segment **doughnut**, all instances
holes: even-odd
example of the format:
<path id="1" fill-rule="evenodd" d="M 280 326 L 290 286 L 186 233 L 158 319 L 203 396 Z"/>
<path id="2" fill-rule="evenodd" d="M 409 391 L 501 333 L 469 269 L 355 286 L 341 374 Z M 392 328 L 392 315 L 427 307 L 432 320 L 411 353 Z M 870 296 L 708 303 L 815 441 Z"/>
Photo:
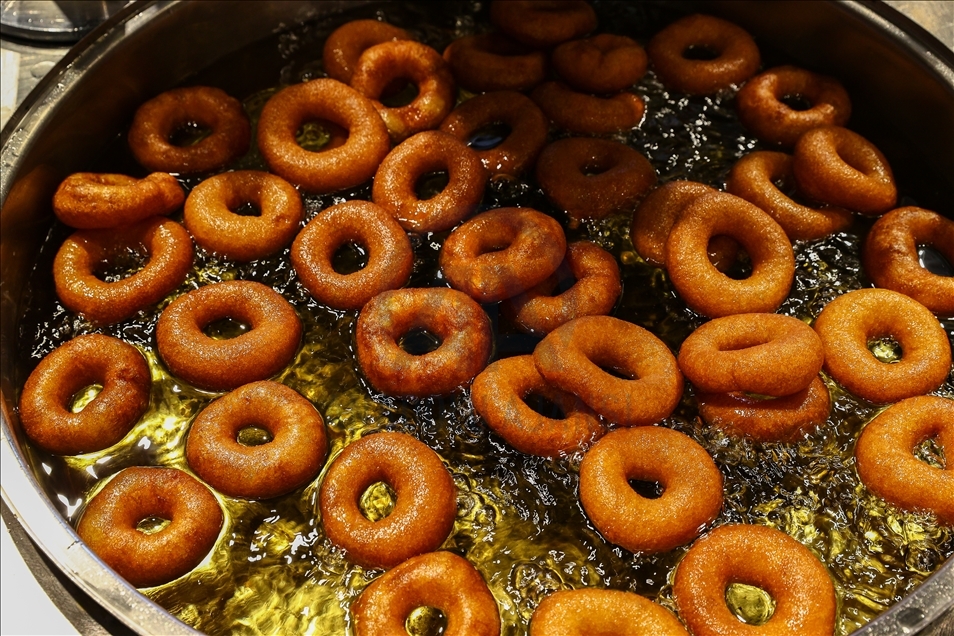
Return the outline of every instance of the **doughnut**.
<path id="1" fill-rule="evenodd" d="M 559 45 L 554 50 L 551 57 L 554 68 L 567 84 L 577 90 L 590 93 L 607 94 L 618 93 L 636 84 L 646 72 L 648 60 L 645 51 L 640 44 L 626 36 L 603 33 L 589 38 L 569 41 Z"/>
<path id="2" fill-rule="evenodd" d="M 119 174 L 87 173 L 74 173 L 63 180 L 55 192 L 53 200 L 53 210 L 58 219 L 68 226 L 79 229 L 102 229 L 137 222 L 152 216 L 164 216 L 181 207 L 185 199 L 185 194 L 177 179 L 168 173 L 154 172 L 141 179 Z"/>
<path id="3" fill-rule="evenodd" d="M 282 178 L 263 171 L 241 170 L 214 175 L 195 186 L 185 201 L 184 224 L 199 245 L 226 258 L 246 262 L 266 257 L 286 247 L 297 234 L 303 219 L 303 209 L 300 196 L 295 188 Z M 243 204 L 250 204 L 259 211 L 259 215 L 242 215 L 236 212 Z"/>
<path id="4" fill-rule="evenodd" d="M 597 15 L 588 2 L 581 0 L 493 0 L 490 4 L 490 19 L 495 26 L 514 39 L 534 48 L 547 48 L 584 35 L 596 29 L 597 25 Z"/>
<path id="5" fill-rule="evenodd" d="M 489 427 L 520 452 L 541 457 L 556 457 L 576 451 L 602 436 L 606 432 L 597 415 L 578 398 L 548 384 L 536 369 L 532 355 L 522 355 L 496 360 L 477 375 L 472 385 L 471 396 L 476 411 L 485 421 Z M 549 417 L 540 413 L 526 402 L 531 397 L 541 398 L 553 404 L 562 416 Z"/>
<path id="6" fill-rule="evenodd" d="M 347 445 L 332 462 L 320 487 L 319 504 L 322 524 L 329 541 L 345 551 L 350 561 L 367 568 L 391 568 L 415 556 L 437 549 L 447 538 L 453 527 L 457 511 L 457 489 L 453 479 L 439 456 L 427 446 L 405 433 L 382 432 L 363 437 Z M 395 506 L 388 516 L 373 522 L 366 517 L 359 506 L 361 495 L 371 486 L 383 482 L 395 492 Z"/>
<path id="7" fill-rule="evenodd" d="M 530 97 L 536 103 L 551 122 L 559 128 L 574 134 L 589 135 L 609 135 L 624 132 L 637 126 L 642 121 L 645 110 L 645 104 L 639 96 L 629 92 L 622 92 L 610 97 L 601 97 L 571 90 L 564 84 L 553 80 L 540 85 L 533 90 Z"/>
<path id="8" fill-rule="evenodd" d="M 396 566 L 373 581 L 361 594 L 352 606 L 356 636 L 373 636 L 407 632 L 406 624 L 413 611 L 421 606 L 439 610 L 446 620 L 446 626 L 441 633 L 445 636 L 499 636 L 501 627 L 497 603 L 481 575 L 467 560 L 450 552 L 438 551 L 415 556 Z"/>
<path id="9" fill-rule="evenodd" d="M 950 459 L 954 450 L 954 403 L 951 399 L 934 396 L 918 396 L 905 399 L 887 408 L 865 426 L 856 444 L 855 455 L 859 476 L 867 488 L 881 498 L 907 511 L 927 510 L 935 514 L 944 525 L 954 525 L 954 463 Z M 935 467 L 913 455 L 915 448 L 928 439 L 934 439 L 942 448 L 947 461 L 944 468 Z"/>
<path id="10" fill-rule="evenodd" d="M 534 611 L 530 619 L 529 636 L 570 636 L 586 634 L 612 634 L 616 636 L 642 636 L 649 633 L 658 636 L 689 636 L 679 619 L 667 609 L 636 593 L 608 589 L 585 588 L 581 589 L 557 591 L 544 598 Z"/>
<path id="11" fill-rule="evenodd" d="M 491 354 L 492 336 L 490 320 L 481 307 L 468 296 L 455 290 L 444 288 L 405 289 L 382 292 L 370 300 L 359 313 L 356 329 L 356 355 L 364 376 L 375 390 L 391 395 L 416 396 L 445 395 L 468 383 L 486 366 Z M 415 330 L 422 330 L 440 343 L 434 350 L 419 354 L 409 352 L 402 347 L 402 339 Z"/>
<path id="12" fill-rule="evenodd" d="M 851 102 L 847 92 L 838 80 L 793 66 L 780 66 L 765 71 L 749 79 L 739 90 L 736 96 L 736 107 L 741 123 L 761 141 L 788 148 L 792 147 L 801 135 L 812 128 L 829 125 L 844 126 L 850 117 Z M 788 105 L 786 98 L 806 103 L 805 107 Z"/>
<path id="13" fill-rule="evenodd" d="M 533 355 L 536 366 L 545 379 L 559 388 L 578 396 L 600 415 L 621 426 L 639 426 L 656 423 L 670 415 L 682 397 L 683 379 L 674 356 L 662 341 L 648 331 L 634 324 L 609 316 L 585 316 L 572 320 L 551 332 L 534 348 Z"/>
<path id="14" fill-rule="evenodd" d="M 655 553 L 667 551 L 690 542 L 717 517 L 722 508 L 723 496 L 723 476 L 708 453 L 696 442 L 682 432 L 652 425 L 613 430 L 586 452 L 580 465 L 579 497 L 586 514 L 606 540 L 633 553 Z M 662 489 L 662 495 L 654 499 L 640 495 L 630 484 L 630 479 L 658 483 Z"/>
<path id="15" fill-rule="evenodd" d="M 555 219 L 531 208 L 498 208 L 477 215 L 454 230 L 444 242 L 438 259 L 444 276 L 454 288 L 463 291 L 481 303 L 497 302 L 516 295 L 539 284 L 557 270 L 566 253 L 566 239 L 562 228 Z"/>
<path id="16" fill-rule="evenodd" d="M 313 194 L 323 194 L 354 187 L 372 178 L 378 166 L 390 149 L 390 140 L 387 128 L 370 100 L 348 86 L 336 80 L 322 78 L 284 88 L 269 99 L 263 108 L 258 124 L 257 139 L 259 150 L 272 172 Z M 319 152 L 312 152 L 301 147 L 296 140 L 296 134 L 303 124 L 316 120 L 333 124 L 348 130 L 347 140 L 341 145 L 330 144 Z"/>
<path id="17" fill-rule="evenodd" d="M 550 143 L 541 153 L 536 166 L 536 176 L 540 186 L 549 200 L 575 220 L 600 219 L 619 211 L 632 209 L 648 190 L 654 186 L 657 178 L 655 170 L 649 161 L 639 152 L 622 143 L 607 139 L 568 137 Z"/>
<path id="18" fill-rule="evenodd" d="M 81 314 L 94 324 L 107 325 L 123 321 L 140 311 L 160 301 L 182 284 L 191 268 L 194 250 L 191 238 L 184 226 L 164 217 L 151 217 L 134 224 L 108 229 L 79 230 L 66 239 L 55 256 L 53 270 L 56 291 L 65 308 Z M 129 251 L 147 259 L 142 268 L 114 282 L 103 280 L 95 275 L 111 265 L 128 270 Z"/>
<path id="19" fill-rule="evenodd" d="M 834 633 L 837 602 L 833 584 L 825 566 L 809 549 L 782 531 L 770 527 L 745 524 L 719 526 L 694 542 L 675 570 L 673 593 L 679 615 L 695 636 L 710 636 L 744 633 L 830 635 Z M 775 602 L 774 611 L 768 621 L 750 629 L 730 610 L 726 602 L 726 590 L 734 582 L 758 587 L 769 593 Z"/>
<path id="20" fill-rule="evenodd" d="M 750 395 L 741 392 L 721 393 L 697 393 L 699 414 L 705 422 L 733 436 L 746 437 L 758 442 L 795 442 L 805 434 L 826 422 L 831 410 L 831 400 L 828 389 L 819 376 L 815 376 L 806 388 L 784 397 L 772 398 Z"/>
<path id="21" fill-rule="evenodd" d="M 811 240 L 821 238 L 848 228 L 853 222 L 852 212 L 836 207 L 824 207 L 814 208 L 797 203 L 785 192 L 790 188 L 795 189 L 792 167 L 793 160 L 791 156 L 780 152 L 768 151 L 755 151 L 744 156 L 733 165 L 727 181 L 727 192 L 742 198 L 758 206 L 775 219 L 791 240 Z"/>
<path id="22" fill-rule="evenodd" d="M 787 235 L 774 219 L 758 207 L 734 195 L 723 193 L 712 193 L 697 198 L 685 208 L 674 224 L 666 245 L 666 266 L 673 286 L 691 310 L 712 318 L 738 313 L 773 313 L 787 297 L 794 280 L 794 253 Z M 708 250 L 712 238 L 718 235 L 727 235 L 739 242 L 751 258 L 752 272 L 746 279 L 733 279 L 719 271 L 709 259 Z"/>
<path id="23" fill-rule="evenodd" d="M 383 42 L 412 39 L 410 33 L 403 29 L 382 21 L 371 19 L 361 19 L 348 22 L 335 29 L 325 41 L 322 58 L 323 67 L 328 77 L 349 85 L 359 57 L 367 48 Z"/>
<path id="24" fill-rule="evenodd" d="M 451 42 L 444 50 L 443 57 L 450 67 L 457 84 L 472 92 L 511 91 L 528 90 L 544 81 L 548 70 L 546 52 L 531 50 L 499 33 L 489 32 L 462 37 Z"/>
<path id="25" fill-rule="evenodd" d="M 488 175 L 480 158 L 466 144 L 449 134 L 435 130 L 415 134 L 395 147 L 385 158 L 375 174 L 372 191 L 372 200 L 391 214 L 404 229 L 417 233 L 438 232 L 450 229 L 475 211 L 482 198 Z M 421 199 L 415 188 L 424 176 L 437 172 L 446 172 L 449 182 L 439 193 L 429 198 Z"/>
<path id="26" fill-rule="evenodd" d="M 259 381 L 244 385 L 212 402 L 196 416 L 189 431 L 186 446 L 186 457 L 190 468 L 201 478 L 218 491 L 232 497 L 251 499 L 270 499 L 293 491 L 312 480 L 322 467 L 327 456 L 327 441 L 322 417 L 309 401 L 287 386 L 273 381 Z M 240 441 L 240 431 L 250 427 L 256 427 L 268 433 L 269 442 L 248 446 Z"/>
<path id="27" fill-rule="evenodd" d="M 87 504 L 77 527 L 77 532 L 85 544 L 110 567 L 135 587 L 142 588 L 164 584 L 188 573 L 201 563 L 217 541 L 224 519 L 220 505 L 209 489 L 187 473 L 173 468 L 145 467 L 128 467 L 116 474 Z M 152 518 L 159 518 L 169 522 L 164 528 L 149 534 L 139 529 L 139 523 Z"/>
<path id="28" fill-rule="evenodd" d="M 467 100 L 454 109 L 441 124 L 440 130 L 450 134 L 471 146 L 491 175 L 505 174 L 517 176 L 531 169 L 546 143 L 549 126 L 547 118 L 535 103 L 523 94 L 512 91 L 497 91 L 480 95 Z M 485 148 L 480 134 L 489 128 L 501 124 L 509 130 L 495 146 Z"/>
<path id="29" fill-rule="evenodd" d="M 677 358 L 682 374 L 701 391 L 713 393 L 744 392 L 776 397 L 790 395 L 806 388 L 820 372 L 824 361 L 824 350 L 820 338 L 808 324 L 792 316 L 764 313 L 730 315 L 714 319 L 702 325 L 689 335 L 683 343 Z"/>
<path id="30" fill-rule="evenodd" d="M 249 149 L 251 138 L 251 125 L 241 103 L 218 88 L 202 86 L 192 86 L 167 91 L 144 103 L 136 111 L 128 135 L 128 144 L 137 162 L 149 171 L 188 174 L 208 172 L 222 168 L 243 156 Z M 169 140 L 174 133 L 193 125 L 212 131 L 206 137 L 191 145 L 180 146 Z"/>
<path id="31" fill-rule="evenodd" d="M 648 263 L 660 267 L 665 266 L 665 246 L 675 220 L 685 207 L 701 195 L 716 192 L 713 188 L 694 181 L 678 180 L 665 183 L 651 191 L 640 203 L 634 212 L 630 235 L 631 240 L 638 254 Z M 727 236 L 719 235 L 712 238 L 707 249 L 710 261 L 721 271 L 725 271 L 734 264 L 738 256 L 739 246 L 737 242 Z"/>
<path id="32" fill-rule="evenodd" d="M 848 292 L 829 302 L 817 317 L 813 327 L 821 338 L 825 351 L 824 369 L 834 380 L 854 394 L 873 403 L 884 404 L 931 392 L 943 384 L 951 369 L 951 345 L 947 335 L 936 317 L 923 305 L 905 295 L 886 289 L 867 288 Z M 901 358 L 891 363 L 881 362 L 869 348 L 869 344 L 883 338 L 894 340 L 901 348 Z"/>
<path id="33" fill-rule="evenodd" d="M 316 300 L 337 309 L 358 309 L 380 292 L 401 287 L 409 280 L 413 268 L 414 256 L 410 240 L 398 223 L 387 211 L 371 202 L 351 200 L 327 208 L 312 219 L 293 241 L 290 257 L 292 264 L 301 283 Z M 367 264 L 360 270 L 350 273 L 340 273 L 334 269 L 334 254 L 349 242 L 361 246 L 367 254 Z"/>
<path id="34" fill-rule="evenodd" d="M 758 71 L 761 61 L 759 49 L 750 34 L 736 24 L 708 15 L 694 14 L 676 20 L 653 36 L 645 49 L 655 74 L 666 88 L 691 95 L 707 95 L 746 81 Z"/>
<path id="35" fill-rule="evenodd" d="M 575 318 L 586 315 L 605 315 L 611 312 L 622 292 L 619 266 L 612 255 L 595 244 L 587 241 L 579 241 L 568 244 L 563 267 L 569 270 L 567 274 L 574 281 L 568 289 L 556 295 L 551 295 L 559 283 L 556 274 L 537 286 L 504 302 L 502 307 L 505 314 L 522 331 L 533 334 L 544 335 Z"/>
<path id="36" fill-rule="evenodd" d="M 954 222 L 932 211 L 915 207 L 902 207 L 888 212 L 874 223 L 865 240 L 862 257 L 865 272 L 875 285 L 902 293 L 915 299 L 937 315 L 945 317 L 954 317 L 954 277 L 935 274 L 921 265 L 918 252 L 919 246 L 928 245 L 937 250 L 950 264 L 954 265 Z"/>
<path id="37" fill-rule="evenodd" d="M 805 196 L 818 201 L 868 215 L 878 216 L 893 208 L 897 200 L 897 191 L 891 167 L 879 149 L 863 137 L 846 128 L 835 126 L 821 126 L 805 132 L 795 144 L 792 169 L 796 185 Z"/>
<path id="38" fill-rule="evenodd" d="M 166 307 L 160 315 L 156 327 L 156 337 L 159 354 L 173 375 L 202 389 L 217 391 L 231 390 L 247 383 L 268 378 L 276 374 L 288 364 L 297 352 L 301 339 L 302 327 L 294 308 L 276 291 L 258 282 L 234 280 L 206 285 L 180 296 Z M 215 339 L 204 332 L 212 323 L 226 319 L 243 324 L 248 329 L 234 338 Z"/>
<path id="39" fill-rule="evenodd" d="M 371 47 L 362 53 L 354 69 L 351 86 L 361 94 L 370 99 L 387 127 L 391 140 L 397 143 L 418 132 L 437 128 L 454 107 L 456 99 L 456 85 L 449 66 L 437 51 L 427 45 L 411 40 L 401 40 L 379 44 Z M 402 106 L 389 107 L 379 101 L 387 86 L 396 79 L 406 79 L 417 87 L 417 94 L 411 102 Z"/>
<path id="40" fill-rule="evenodd" d="M 31 440 L 46 451 L 60 455 L 74 455 L 102 450 L 119 442 L 132 428 L 148 407 L 151 387 L 150 370 L 142 354 L 133 346 L 113 337 L 97 334 L 76 336 L 45 356 L 27 378 L 20 397 L 19 412 L 24 431 Z M 96 397 L 77 412 L 73 412 L 72 402 L 80 391 L 91 386 L 102 386 Z"/>

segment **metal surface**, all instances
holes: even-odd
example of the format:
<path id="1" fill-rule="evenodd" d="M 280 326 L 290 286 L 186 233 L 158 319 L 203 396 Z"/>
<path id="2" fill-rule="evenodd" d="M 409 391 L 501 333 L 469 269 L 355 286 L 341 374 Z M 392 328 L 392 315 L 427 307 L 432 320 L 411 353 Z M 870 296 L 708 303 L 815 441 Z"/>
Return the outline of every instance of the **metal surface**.
<path id="1" fill-rule="evenodd" d="M 138 634 L 195 633 L 116 576 L 82 544 L 38 484 L 21 448 L 23 438 L 15 412 L 17 389 L 25 379 L 14 358 L 20 298 L 38 248 L 52 219 L 49 202 L 54 189 L 64 175 L 84 168 L 86 158 L 97 153 L 124 128 L 138 104 L 230 52 L 268 35 L 273 29 L 323 13 L 340 10 L 347 2 L 221 2 L 210 0 L 198 3 L 160 1 L 135 3 L 118 14 L 63 57 L 12 116 L 0 136 L 0 202 L 0 390 L 0 462 L 4 503 L 69 582 Z M 896 160 L 900 177 L 925 186 L 926 197 L 939 212 L 954 217 L 954 52 L 882 2 L 773 2 L 771 13 L 760 2 L 689 2 L 686 4 L 736 21 L 798 63 L 842 78 L 858 103 L 857 127 Z M 883 636 L 919 633 L 933 636 L 954 634 L 954 561 L 949 563 L 900 604 L 855 634 L 862 636 Z"/>

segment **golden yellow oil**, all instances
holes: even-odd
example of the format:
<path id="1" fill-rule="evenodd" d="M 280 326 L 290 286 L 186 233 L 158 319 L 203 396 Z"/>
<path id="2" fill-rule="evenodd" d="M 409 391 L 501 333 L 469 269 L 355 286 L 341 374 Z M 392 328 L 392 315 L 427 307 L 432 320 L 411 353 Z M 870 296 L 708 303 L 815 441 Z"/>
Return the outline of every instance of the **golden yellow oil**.
<path id="1" fill-rule="evenodd" d="M 442 548 L 462 555 L 477 567 L 497 599 L 506 636 L 525 634 L 531 614 L 541 599 L 556 590 L 597 586 L 638 592 L 673 610 L 671 575 L 688 546 L 657 555 L 634 555 L 604 541 L 585 516 L 577 497 L 577 474 L 581 453 L 550 460 L 520 454 L 488 430 L 474 411 L 466 389 L 447 397 L 406 400 L 378 394 L 365 383 L 354 359 L 352 336 L 356 314 L 320 306 L 298 285 L 286 251 L 246 265 L 223 261 L 199 249 L 192 274 L 174 295 L 128 321 L 102 330 L 135 344 L 148 358 L 154 382 L 149 410 L 122 443 L 100 452 L 65 459 L 32 449 L 30 459 L 50 498 L 73 524 L 102 481 L 128 465 L 167 465 L 189 470 L 183 450 L 192 418 L 219 395 L 197 390 L 171 377 L 156 353 L 153 328 L 160 311 L 176 296 L 204 284 L 233 279 L 260 280 L 282 293 L 294 305 L 305 329 L 301 349 L 292 364 L 277 378 L 309 399 L 323 415 L 329 436 L 329 464 L 345 445 L 365 434 L 386 430 L 405 431 L 426 443 L 444 459 L 459 489 L 457 520 Z M 849 634 L 915 588 L 954 552 L 952 533 L 927 513 L 903 513 L 869 493 L 859 480 L 853 461 L 854 443 L 863 426 L 881 409 L 847 394 L 828 380 L 834 408 L 827 423 L 795 444 L 760 444 L 729 437 L 701 422 L 690 386 L 676 411 L 661 424 L 687 433 L 707 449 L 725 476 L 725 505 L 715 524 L 746 522 L 778 527 L 810 548 L 828 567 L 839 596 L 838 635 Z M 355 566 L 325 537 L 316 501 L 324 470 L 311 483 L 290 494 L 269 501 L 249 501 L 218 495 L 227 517 L 218 543 L 205 561 L 189 575 L 143 592 L 189 625 L 212 634 L 352 634 L 349 605 L 380 572 Z M 759 145 L 738 125 L 728 96 L 691 99 L 669 95 L 649 74 L 636 89 L 647 100 L 647 120 L 624 140 L 651 158 L 662 181 L 686 177 L 719 187 L 733 161 Z M 674 350 L 703 319 L 686 308 L 662 271 L 641 261 L 629 240 L 629 212 L 567 228 L 569 238 L 589 238 L 618 256 L 625 292 L 614 314 L 651 330 Z M 822 240 L 796 245 L 797 272 L 792 294 L 779 311 L 809 321 L 835 296 L 867 284 L 858 261 L 863 222 L 857 228 Z M 65 230 L 55 227 L 39 264 L 22 330 L 25 359 L 35 361 L 69 338 L 95 329 L 63 308 L 50 292 L 48 264 Z M 277 36 L 279 42 L 255 50 L 278 49 L 280 75 L 246 91 L 244 103 L 253 121 L 277 85 L 319 75 L 320 40 L 344 17 Z M 496 179 L 488 186 L 483 207 L 533 206 L 566 221 L 530 179 Z M 482 13 L 464 16 L 451 27 L 414 22 L 407 8 L 384 16 L 435 45 L 478 28 Z M 437 258 L 444 235 L 413 236 L 416 260 L 411 286 L 439 284 Z M 743 619 L 757 624 L 771 614 L 772 600 L 761 591 L 733 585 L 726 598 Z M 488 305 L 496 330 L 496 356 L 530 352 L 536 339 L 519 334 Z M 308 219 L 326 206 L 351 198 L 370 198 L 367 185 L 348 192 L 304 197 Z M 363 504 L 370 517 L 386 515 L 394 494 L 379 485 L 366 493 Z M 408 620 L 411 633 L 439 632 L 442 616 L 422 610 Z M 254 147 L 234 168 L 261 169 L 265 166 Z M 936 445 L 925 444 L 918 455 L 936 465 L 945 461 Z M 324 144 L 321 129 L 302 130 L 307 143 Z M 951 377 L 936 394 L 954 399 Z M 212 79 L 230 64 L 228 60 L 205 76 Z"/>

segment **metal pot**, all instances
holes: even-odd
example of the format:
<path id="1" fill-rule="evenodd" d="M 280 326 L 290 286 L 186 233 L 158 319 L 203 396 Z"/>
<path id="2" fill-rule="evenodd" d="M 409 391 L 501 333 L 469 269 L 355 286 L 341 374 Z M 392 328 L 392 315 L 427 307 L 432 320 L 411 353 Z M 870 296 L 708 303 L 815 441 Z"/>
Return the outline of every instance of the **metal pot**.
<path id="1" fill-rule="evenodd" d="M 24 287 L 52 221 L 51 194 L 64 175 L 87 168 L 87 158 L 98 155 L 125 128 L 138 104 L 227 54 L 259 40 L 285 25 L 348 8 L 361 2 L 250 2 L 154 0 L 132 4 L 97 29 L 63 59 L 19 108 L 2 132 L 0 243 L 0 366 L 3 499 L 40 547 L 62 572 L 108 611 L 139 633 L 194 633 L 118 577 L 84 546 L 39 485 L 24 449 L 24 438 L 16 413 L 18 390 L 26 376 L 17 363 L 17 337 Z M 916 185 L 923 198 L 921 204 L 954 218 L 954 53 L 897 12 L 878 2 L 794 2 L 684 2 L 686 10 L 698 10 L 732 19 L 795 62 L 842 78 L 856 105 L 852 126 L 891 156 L 900 180 Z M 914 593 L 860 631 L 858 635 L 950 634 L 954 628 L 954 561 L 950 560 Z"/>

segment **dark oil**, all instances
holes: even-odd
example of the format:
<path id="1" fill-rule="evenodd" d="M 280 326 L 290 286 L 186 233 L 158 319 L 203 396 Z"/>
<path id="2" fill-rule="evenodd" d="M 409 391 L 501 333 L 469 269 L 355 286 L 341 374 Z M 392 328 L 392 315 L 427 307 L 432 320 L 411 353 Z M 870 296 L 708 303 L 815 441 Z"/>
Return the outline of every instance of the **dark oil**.
<path id="1" fill-rule="evenodd" d="M 120 444 L 97 453 L 63 458 L 32 449 L 29 460 L 55 506 L 75 525 L 84 504 L 109 476 L 131 465 L 166 465 L 188 470 L 183 448 L 193 417 L 219 395 L 195 389 L 170 376 L 156 352 L 154 329 L 159 313 L 175 297 L 199 286 L 225 280 L 258 280 L 278 290 L 293 304 L 305 328 L 301 348 L 293 363 L 276 378 L 308 398 L 323 415 L 329 436 L 329 463 L 350 441 L 377 431 L 404 431 L 423 441 L 444 459 L 459 489 L 457 523 L 442 547 L 463 556 L 478 568 L 498 602 L 505 635 L 525 634 L 532 611 L 545 596 L 560 589 L 606 587 L 637 592 L 673 610 L 672 573 L 688 546 L 657 555 L 634 555 L 603 540 L 584 513 L 577 497 L 580 452 L 548 461 L 517 452 L 489 430 L 474 411 L 466 389 L 442 398 L 406 400 L 378 394 L 365 382 L 356 363 L 352 340 L 356 313 L 330 309 L 315 302 L 297 281 L 286 251 L 245 265 L 223 260 L 198 248 L 194 268 L 184 284 L 166 300 L 122 323 L 99 330 L 136 345 L 149 359 L 154 385 L 148 412 Z M 809 547 L 828 567 L 839 597 L 838 635 L 851 633 L 907 594 L 950 557 L 954 547 L 951 532 L 928 514 L 902 512 L 869 493 L 859 481 L 852 454 L 860 430 L 881 408 L 849 395 L 829 380 L 834 407 L 827 423 L 795 444 L 764 444 L 731 438 L 701 422 L 691 387 L 673 414 L 661 424 L 689 434 L 711 454 L 725 478 L 725 505 L 715 524 L 752 523 L 777 527 Z M 286 496 L 266 501 L 249 501 L 218 495 L 227 521 L 213 553 L 188 576 L 143 592 L 186 623 L 208 633 L 251 634 L 309 633 L 352 634 L 349 605 L 380 572 L 355 566 L 325 537 L 316 501 L 324 470 L 313 482 Z M 482 3 L 454 3 L 460 15 L 424 20 L 418 8 L 390 5 L 299 26 L 219 62 L 189 83 L 217 85 L 242 100 L 254 124 L 264 103 L 280 86 L 321 76 L 320 44 L 331 30 L 348 19 L 380 15 L 440 50 L 452 39 L 487 27 Z M 695 98 L 668 94 L 649 72 L 635 89 L 647 102 L 647 119 L 620 139 L 648 156 L 663 182 L 684 177 L 722 188 L 728 169 L 742 155 L 760 147 L 735 118 L 731 93 Z M 631 210 L 603 220 L 573 225 L 548 202 L 532 179 L 502 178 L 489 184 L 482 207 L 530 206 L 551 214 L 565 225 L 569 240 L 588 238 L 613 253 L 620 263 L 624 291 L 614 315 L 649 329 L 676 352 L 687 335 L 703 322 L 676 295 L 664 270 L 649 265 L 636 254 L 628 237 Z M 866 285 L 858 254 L 866 224 L 860 222 L 847 232 L 795 246 L 797 272 L 792 292 L 779 311 L 810 322 L 832 298 Z M 61 306 L 52 291 L 50 263 L 67 230 L 57 225 L 41 253 L 21 329 L 22 357 L 27 368 L 68 339 L 96 329 Z M 640 3 L 598 3 L 602 23 L 643 40 L 674 16 Z M 436 260 L 445 234 L 412 236 L 416 257 L 411 286 L 444 285 Z M 733 585 L 726 597 L 741 618 L 757 624 L 771 614 L 773 601 L 757 588 Z M 497 328 L 496 356 L 529 353 L 539 339 L 516 333 L 492 305 L 486 308 Z M 307 217 L 346 199 L 370 199 L 368 184 L 348 192 L 304 197 Z M 385 516 L 393 505 L 393 491 L 381 483 L 365 492 L 362 505 L 368 517 Z M 423 633 L 440 630 L 442 615 L 423 610 L 410 627 Z M 300 132 L 304 143 L 327 144 L 327 131 L 316 125 Z M 107 162 L 136 175 L 126 149 L 119 147 Z M 265 169 L 262 159 L 254 148 L 232 168 Z M 937 465 L 945 459 L 929 442 L 918 449 L 919 456 Z M 223 338 L 241 331 L 242 325 L 214 325 Z M 936 393 L 954 399 L 951 377 Z M 360 254 L 350 254 L 341 267 L 360 266 Z M 650 496 L 658 484 L 638 484 Z M 199 181 L 183 180 L 188 189 Z"/>

